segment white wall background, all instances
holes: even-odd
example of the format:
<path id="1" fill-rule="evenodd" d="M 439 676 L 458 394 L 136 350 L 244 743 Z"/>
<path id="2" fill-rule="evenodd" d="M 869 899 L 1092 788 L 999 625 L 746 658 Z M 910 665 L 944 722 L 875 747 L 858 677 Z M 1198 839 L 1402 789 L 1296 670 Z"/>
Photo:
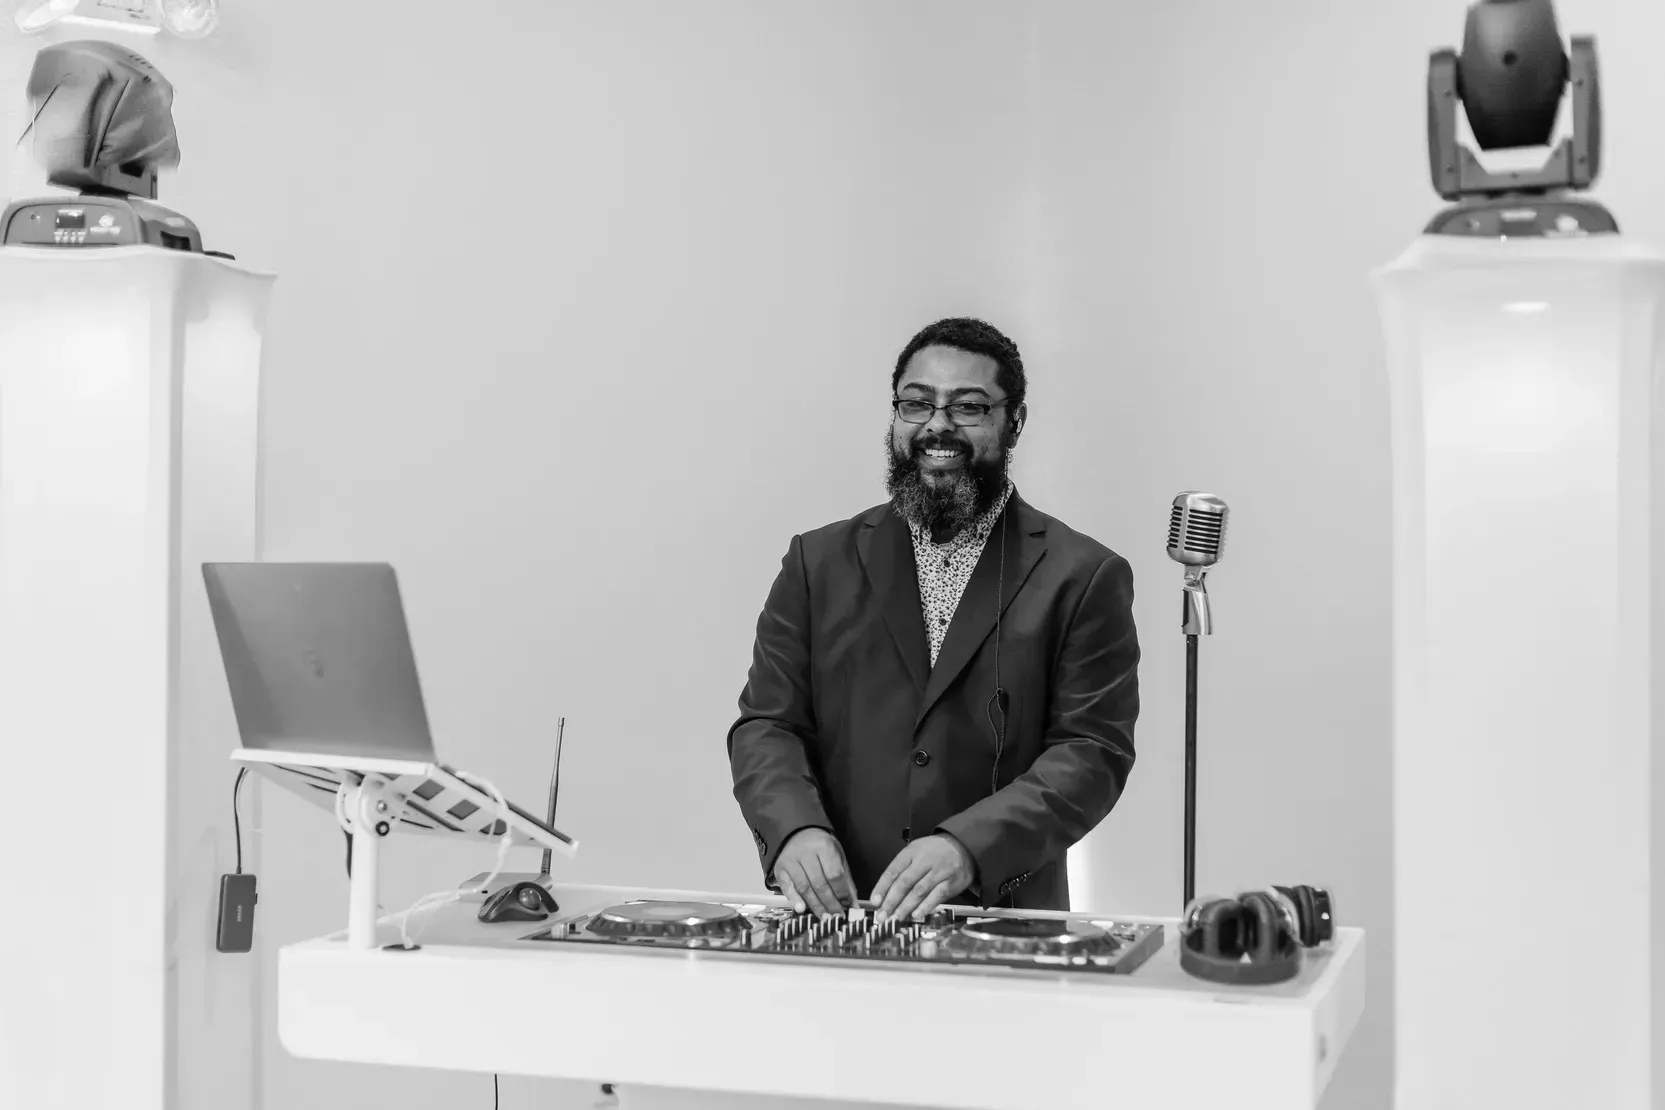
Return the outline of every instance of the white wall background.
<path id="1" fill-rule="evenodd" d="M 1133 561 L 1145 653 L 1139 763 L 1126 798 L 1077 859 L 1083 907 L 1167 913 L 1178 909 L 1183 655 L 1176 572 L 1162 552 L 1167 500 L 1184 487 L 1221 492 L 1235 509 L 1227 561 L 1213 577 L 1218 631 L 1204 646 L 1199 887 L 1221 893 L 1268 881 L 1328 883 L 1344 922 L 1371 929 L 1372 1006 L 1326 1103 L 1327 1110 L 1381 1110 L 1391 1091 L 1387 427 L 1379 344 L 1364 271 L 1395 254 L 1439 206 L 1427 183 L 1423 94 L 1428 50 L 1461 43 L 1462 0 L 1115 3 L 479 3 L 428 25 L 376 3 L 228 3 L 217 38 L 141 46 L 175 84 L 184 161 L 161 198 L 199 220 L 208 245 L 280 273 L 265 384 L 267 557 L 390 560 L 400 568 L 434 722 L 448 757 L 533 800 L 540 795 L 556 716 L 568 718 L 562 822 L 586 842 L 574 880 L 717 888 L 755 885 L 755 855 L 731 800 L 722 743 L 747 666 L 754 620 L 790 535 L 879 502 L 889 363 L 914 329 L 941 314 L 985 314 L 1019 340 L 1031 369 L 1031 418 L 1017 474 L 1029 500 L 1105 541 Z M 1665 79 L 1653 56 L 1665 11 L 1619 0 L 1562 0 L 1562 32 L 1599 35 L 1608 157 L 1599 191 L 1632 235 L 1665 244 L 1665 146 L 1649 128 Z M 277 946 L 340 926 L 345 912 L 341 838 L 328 819 L 286 796 L 264 799 L 259 855 L 266 1011 Z M 489 1078 L 319 1064 L 290 1058 L 263 1029 L 265 1106 L 487 1105 Z M 452 883 L 489 862 L 476 853 L 394 849 L 389 901 Z M 20 93 L 37 42 L 0 31 L 0 124 L 21 133 Z M 503 1106 L 554 1105 L 578 1092 L 506 1078 Z M 42 189 L 24 150 L 7 149 L 0 188 L 13 197 Z M 550 1032 L 580 1013 L 551 998 Z"/>

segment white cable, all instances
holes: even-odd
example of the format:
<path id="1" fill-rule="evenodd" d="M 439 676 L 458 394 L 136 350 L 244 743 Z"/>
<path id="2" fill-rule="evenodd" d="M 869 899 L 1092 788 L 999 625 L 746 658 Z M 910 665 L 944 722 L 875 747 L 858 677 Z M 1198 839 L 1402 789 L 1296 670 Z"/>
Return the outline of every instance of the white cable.
<path id="1" fill-rule="evenodd" d="M 509 851 L 513 846 L 512 830 L 507 819 L 509 814 L 505 798 L 495 785 L 487 780 L 458 771 L 457 776 L 491 796 L 496 804 L 496 818 L 503 831 L 498 838 L 498 849 L 493 868 L 481 885 L 486 889 L 507 867 Z M 409 929 L 410 918 L 425 909 L 436 909 L 464 897 L 464 890 L 455 887 L 425 895 L 404 910 L 391 917 L 399 922 L 402 944 L 408 949 L 414 942 Z M 431 914 L 424 923 L 424 927 L 433 919 Z"/>
<path id="2" fill-rule="evenodd" d="M 491 796 L 496 804 L 496 820 L 503 830 L 498 839 L 498 851 L 493 868 L 482 885 L 485 889 L 506 869 L 510 850 L 513 846 L 512 830 L 507 819 L 509 815 L 508 805 L 501 791 L 489 780 L 460 772 L 454 772 L 465 781 Z M 402 944 L 407 948 L 413 947 L 413 938 L 409 931 L 409 918 L 425 909 L 435 909 L 461 898 L 464 893 L 459 887 L 426 894 L 399 913 L 376 919 L 378 925 L 394 919 L 399 923 Z M 355 831 L 346 811 L 348 794 L 358 786 L 343 779 L 336 793 L 334 809 L 339 824 L 349 835 Z M 396 827 L 403 816 L 409 800 L 408 792 L 400 792 L 400 808 L 390 822 L 390 827 Z"/>
<path id="3" fill-rule="evenodd" d="M 350 790 L 357 787 L 350 785 L 348 778 L 344 775 L 335 794 L 334 812 L 339 825 L 343 830 L 349 834 L 353 833 L 353 826 L 345 811 L 347 796 Z"/>

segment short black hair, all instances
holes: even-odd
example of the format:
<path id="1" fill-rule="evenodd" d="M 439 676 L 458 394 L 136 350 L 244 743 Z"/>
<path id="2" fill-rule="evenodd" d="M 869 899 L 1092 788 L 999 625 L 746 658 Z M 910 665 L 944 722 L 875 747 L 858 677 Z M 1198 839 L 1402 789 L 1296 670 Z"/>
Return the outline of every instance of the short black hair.
<path id="1" fill-rule="evenodd" d="M 920 350 L 932 346 L 944 346 L 992 358 L 997 364 L 997 383 L 1010 400 L 1008 411 L 1009 419 L 1024 402 L 1026 395 L 1026 378 L 1021 355 L 1015 343 L 991 324 L 976 318 L 957 317 L 939 320 L 925 327 L 912 338 L 898 357 L 892 377 L 893 395 L 908 363 Z"/>

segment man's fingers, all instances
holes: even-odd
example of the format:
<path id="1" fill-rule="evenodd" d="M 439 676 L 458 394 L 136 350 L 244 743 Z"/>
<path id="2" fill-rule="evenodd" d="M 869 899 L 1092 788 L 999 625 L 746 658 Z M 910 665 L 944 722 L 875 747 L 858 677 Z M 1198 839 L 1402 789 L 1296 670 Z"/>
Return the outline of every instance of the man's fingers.
<path id="1" fill-rule="evenodd" d="M 952 880 L 944 880 L 931 889 L 919 906 L 917 911 L 920 916 L 928 915 L 938 909 L 942 903 L 954 893 Z"/>
<path id="2" fill-rule="evenodd" d="M 787 869 L 790 878 L 795 891 L 807 910 L 820 914 L 822 913 L 812 877 L 808 873 L 805 861 L 794 859 Z"/>
<path id="3" fill-rule="evenodd" d="M 798 892 L 790 877 L 778 869 L 776 878 L 782 890 L 783 895 L 798 913 L 805 912 L 805 902 Z"/>
<path id="4" fill-rule="evenodd" d="M 853 884 L 841 853 L 836 848 L 820 856 L 821 865 L 833 898 L 838 902 L 841 910 L 845 904 L 845 894 L 849 894 L 849 904 L 854 904 Z"/>
<path id="5" fill-rule="evenodd" d="M 875 905 L 876 912 L 884 903 L 897 883 L 916 857 L 916 849 L 911 845 L 906 847 L 894 857 L 875 885 L 870 896 Z"/>
<path id="6" fill-rule="evenodd" d="M 815 882 L 811 880 L 801 889 L 806 905 L 806 910 L 820 917 L 826 916 L 830 911 L 827 907 Z"/>
<path id="7" fill-rule="evenodd" d="M 841 908 L 838 897 L 828 879 L 821 861 L 818 857 L 811 857 L 805 864 L 805 869 L 808 874 L 811 888 L 810 903 L 816 913 L 823 916 L 837 914 Z"/>
<path id="8" fill-rule="evenodd" d="M 905 897 L 900 900 L 896 910 L 896 916 L 903 921 L 912 919 L 917 915 L 925 899 L 938 884 L 938 880 L 930 869 L 921 869 L 919 873 L 909 875 L 907 883 L 908 889 Z"/>
<path id="9" fill-rule="evenodd" d="M 895 880 L 906 865 L 907 861 L 907 852 L 905 848 L 903 853 L 898 854 L 887 867 L 870 893 L 870 898 L 875 904 L 876 909 L 882 903 Z"/>
<path id="10" fill-rule="evenodd" d="M 899 911 L 913 895 L 914 888 L 929 872 L 929 865 L 916 858 L 904 869 L 902 873 L 891 885 L 879 909 L 881 919 L 899 915 Z M 913 904 L 917 905 L 917 898 Z"/>
<path id="11" fill-rule="evenodd" d="M 837 857 L 837 871 L 842 882 L 839 886 L 839 894 L 849 894 L 849 905 L 856 905 L 859 899 L 856 894 L 856 879 L 849 874 L 849 860 L 844 859 L 844 850 L 840 844 L 833 844 Z"/>

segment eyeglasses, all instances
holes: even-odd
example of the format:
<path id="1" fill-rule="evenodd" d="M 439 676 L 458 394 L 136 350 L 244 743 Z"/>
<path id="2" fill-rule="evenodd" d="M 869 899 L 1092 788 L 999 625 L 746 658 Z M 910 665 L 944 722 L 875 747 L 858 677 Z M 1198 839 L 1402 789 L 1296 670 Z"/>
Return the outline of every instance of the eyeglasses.
<path id="1" fill-rule="evenodd" d="M 929 422 L 937 411 L 947 411 L 953 423 L 961 427 L 981 425 L 991 410 L 1007 404 L 1006 398 L 992 403 L 970 402 L 957 402 L 940 406 L 924 400 L 893 398 L 893 409 L 903 421 L 913 424 L 924 424 Z"/>

